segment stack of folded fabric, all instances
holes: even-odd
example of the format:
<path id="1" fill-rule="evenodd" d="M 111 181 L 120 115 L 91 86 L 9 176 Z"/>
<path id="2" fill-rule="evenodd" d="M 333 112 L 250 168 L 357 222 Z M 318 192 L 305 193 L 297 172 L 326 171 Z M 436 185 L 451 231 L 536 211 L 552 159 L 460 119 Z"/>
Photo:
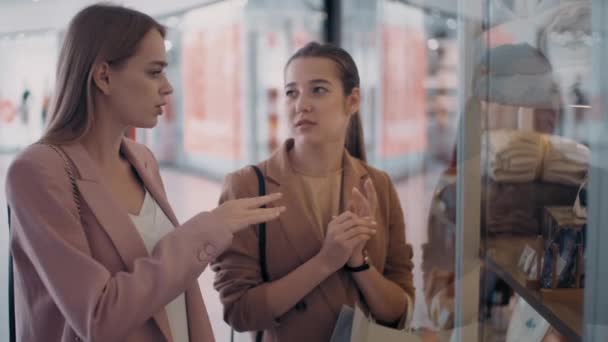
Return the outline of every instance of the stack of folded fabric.
<path id="1" fill-rule="evenodd" d="M 488 144 L 485 149 L 488 158 L 487 167 L 487 173 L 493 180 L 501 182 L 529 182 L 534 181 L 539 173 L 541 167 L 543 147 L 541 137 L 538 133 L 507 130 L 490 131 L 483 141 Z"/>
<path id="2" fill-rule="evenodd" d="M 538 133 L 513 130 L 497 130 L 487 132 L 483 140 L 486 145 L 484 149 L 488 159 L 486 173 L 493 180 L 498 182 L 515 183 L 532 182 L 538 180 L 543 182 L 577 186 L 581 185 L 585 179 L 589 165 L 590 152 L 587 147 L 564 137 L 548 135 Z"/>
<path id="3" fill-rule="evenodd" d="M 585 180 L 589 166 L 590 152 L 588 148 L 569 139 L 557 136 L 547 136 L 548 141 L 543 164 L 543 169 L 541 179 L 546 182 L 573 185 L 581 185 Z"/>

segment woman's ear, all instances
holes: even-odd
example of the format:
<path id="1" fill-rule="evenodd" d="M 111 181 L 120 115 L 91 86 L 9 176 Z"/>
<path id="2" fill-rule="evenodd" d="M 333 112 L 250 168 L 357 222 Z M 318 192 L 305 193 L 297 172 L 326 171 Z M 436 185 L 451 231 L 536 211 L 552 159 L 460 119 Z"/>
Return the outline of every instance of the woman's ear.
<path id="1" fill-rule="evenodd" d="M 108 95 L 110 94 L 110 67 L 107 62 L 104 62 L 93 65 L 92 78 L 93 83 L 103 94 Z"/>
<path id="2" fill-rule="evenodd" d="M 352 90 L 350 95 L 347 96 L 347 106 L 348 114 L 350 115 L 354 114 L 359 111 L 360 107 L 360 89 L 357 87 Z"/>

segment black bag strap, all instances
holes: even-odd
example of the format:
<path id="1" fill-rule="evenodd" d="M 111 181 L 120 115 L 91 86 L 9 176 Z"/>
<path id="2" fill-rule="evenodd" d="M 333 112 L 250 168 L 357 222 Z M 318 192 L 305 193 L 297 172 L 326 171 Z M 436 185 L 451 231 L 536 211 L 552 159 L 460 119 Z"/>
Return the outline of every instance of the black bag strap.
<path id="1" fill-rule="evenodd" d="M 263 222 L 258 225 L 258 243 L 259 259 L 260 265 L 262 278 L 264 282 L 269 282 L 269 277 L 267 269 L 266 252 L 266 224 L 267 223 Z M 265 184 L 264 177 L 260 169 L 256 166 L 252 165 L 258 179 L 259 196 L 265 196 L 266 194 Z M 262 208 L 266 208 L 265 204 Z"/>
<path id="2" fill-rule="evenodd" d="M 12 254 L 9 247 L 8 270 L 8 293 L 9 315 L 9 342 L 16 342 L 16 325 L 15 316 L 14 293 L 13 265 Z M 11 208 L 7 205 L 8 221 L 9 233 L 11 228 Z"/>
<path id="3" fill-rule="evenodd" d="M 259 260 L 262 278 L 264 282 L 269 282 L 269 277 L 267 269 L 266 250 L 266 224 L 267 223 L 263 222 L 258 225 L 258 244 Z M 266 195 L 266 191 L 264 177 L 258 166 L 252 165 L 257 177 L 258 181 L 259 196 L 262 196 Z M 263 331 L 258 331 L 256 334 L 256 342 L 262 342 L 263 338 Z M 263 208 L 267 208 L 264 204 Z"/>
<path id="4" fill-rule="evenodd" d="M 258 225 L 258 244 L 259 260 L 262 278 L 264 282 L 269 282 L 269 277 L 267 269 L 266 252 L 266 224 L 267 223 L 263 222 Z M 255 165 L 251 165 L 256 174 L 258 181 L 259 196 L 263 196 L 266 195 L 266 190 L 264 178 L 263 174 L 259 168 Z M 257 331 L 255 337 L 255 342 L 262 342 L 263 338 L 264 331 Z M 231 341 L 234 342 L 234 328 L 231 331 Z M 265 204 L 262 208 L 266 208 Z"/>

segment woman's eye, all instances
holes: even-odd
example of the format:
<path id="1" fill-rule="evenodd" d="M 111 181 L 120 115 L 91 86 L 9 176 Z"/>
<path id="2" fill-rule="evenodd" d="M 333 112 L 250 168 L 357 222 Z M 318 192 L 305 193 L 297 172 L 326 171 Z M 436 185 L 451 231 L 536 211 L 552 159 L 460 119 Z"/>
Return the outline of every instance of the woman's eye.
<path id="1" fill-rule="evenodd" d="M 163 72 L 163 70 L 153 70 L 148 73 L 153 76 L 158 76 L 162 74 Z"/>
<path id="2" fill-rule="evenodd" d="M 327 91 L 327 89 L 323 87 L 322 87 L 318 86 L 320 87 L 314 87 L 313 89 L 313 93 L 317 94 L 326 93 Z"/>

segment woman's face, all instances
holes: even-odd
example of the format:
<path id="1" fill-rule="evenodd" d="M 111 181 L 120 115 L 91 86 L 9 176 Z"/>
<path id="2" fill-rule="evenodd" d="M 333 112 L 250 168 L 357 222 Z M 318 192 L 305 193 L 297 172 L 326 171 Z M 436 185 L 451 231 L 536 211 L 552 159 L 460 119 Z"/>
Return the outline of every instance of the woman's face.
<path id="1" fill-rule="evenodd" d="M 345 94 L 342 82 L 339 77 L 337 67 L 332 60 L 320 57 L 303 57 L 294 59 L 287 67 L 285 73 L 285 97 L 290 129 L 296 142 L 316 145 L 335 142 L 343 143 L 350 116 L 359 109 L 359 91 L 356 87 L 349 95 Z"/>
<path id="2" fill-rule="evenodd" d="M 112 116 L 119 124 L 130 127 L 151 128 L 157 124 L 158 118 L 163 112 L 163 107 L 166 103 L 168 95 L 172 93 L 173 89 L 166 76 L 164 70 L 167 65 L 167 58 L 163 38 L 158 30 L 152 29 L 142 39 L 135 54 L 118 66 L 110 66 L 107 70 L 107 90 L 102 91 L 105 96 Z"/>

